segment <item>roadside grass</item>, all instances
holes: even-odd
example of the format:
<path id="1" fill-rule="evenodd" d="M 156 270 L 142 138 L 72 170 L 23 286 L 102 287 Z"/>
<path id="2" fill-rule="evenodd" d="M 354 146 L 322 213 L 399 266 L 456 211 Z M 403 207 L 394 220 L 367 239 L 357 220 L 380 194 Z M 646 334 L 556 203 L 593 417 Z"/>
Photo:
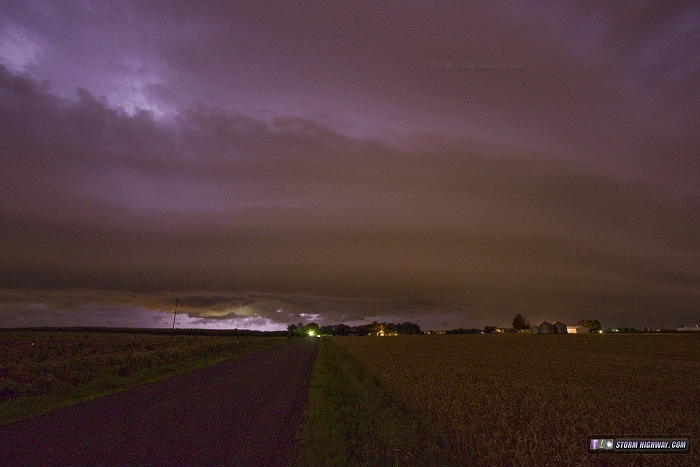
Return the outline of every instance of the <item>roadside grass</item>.
<path id="1" fill-rule="evenodd" d="M 356 466 L 454 465 L 454 460 L 446 457 L 439 438 L 432 438 L 412 410 L 396 401 L 365 367 L 336 344 L 336 338 L 322 338 L 319 344 L 311 385 L 306 421 L 301 437 L 301 453 L 298 464 L 305 466 Z"/>
<path id="2" fill-rule="evenodd" d="M 32 331 L 15 330 L 0 332 L 0 425 L 5 425 L 18 420 L 179 374 L 269 347 L 290 342 L 287 337 L 246 337 L 179 335 L 161 335 L 142 333 L 120 333 L 59 331 Z"/>

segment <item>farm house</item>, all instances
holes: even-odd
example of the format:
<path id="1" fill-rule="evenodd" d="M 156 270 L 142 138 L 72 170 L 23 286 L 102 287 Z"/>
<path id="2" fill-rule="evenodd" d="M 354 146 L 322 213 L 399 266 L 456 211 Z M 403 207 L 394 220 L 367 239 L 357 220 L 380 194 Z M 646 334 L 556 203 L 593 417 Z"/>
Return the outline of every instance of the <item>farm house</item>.
<path id="1" fill-rule="evenodd" d="M 585 334 L 589 332 L 589 328 L 588 328 L 584 326 L 568 326 L 567 328 L 567 332 L 571 334 Z"/>

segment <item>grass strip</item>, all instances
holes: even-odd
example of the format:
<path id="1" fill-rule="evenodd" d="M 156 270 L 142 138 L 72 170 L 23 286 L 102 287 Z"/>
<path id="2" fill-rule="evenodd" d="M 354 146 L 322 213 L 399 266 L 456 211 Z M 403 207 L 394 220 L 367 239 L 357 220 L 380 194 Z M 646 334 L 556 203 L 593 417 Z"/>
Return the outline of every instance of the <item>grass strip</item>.
<path id="1" fill-rule="evenodd" d="M 312 379 L 306 421 L 302 434 L 301 451 L 299 463 L 304 466 L 320 465 L 329 466 L 356 466 L 449 465 L 454 459 L 445 459 L 438 439 L 432 437 L 412 411 L 394 400 L 365 367 L 335 344 L 331 338 L 324 338 L 320 341 Z"/>

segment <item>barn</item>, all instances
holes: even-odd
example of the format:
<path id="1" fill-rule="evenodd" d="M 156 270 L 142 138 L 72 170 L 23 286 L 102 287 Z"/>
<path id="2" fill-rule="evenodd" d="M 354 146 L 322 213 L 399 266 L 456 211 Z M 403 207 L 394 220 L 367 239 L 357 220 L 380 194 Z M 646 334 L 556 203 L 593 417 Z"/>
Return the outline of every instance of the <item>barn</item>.
<path id="1" fill-rule="evenodd" d="M 568 326 L 567 329 L 568 333 L 573 334 L 585 334 L 589 333 L 589 328 L 588 328 L 584 326 Z"/>

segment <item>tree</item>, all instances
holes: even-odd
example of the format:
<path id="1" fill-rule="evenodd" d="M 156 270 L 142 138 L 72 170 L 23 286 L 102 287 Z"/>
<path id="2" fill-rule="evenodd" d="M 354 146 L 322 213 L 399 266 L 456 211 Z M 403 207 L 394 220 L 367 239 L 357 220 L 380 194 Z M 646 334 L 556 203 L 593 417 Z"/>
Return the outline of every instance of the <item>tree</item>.
<path id="1" fill-rule="evenodd" d="M 529 329 L 531 326 L 529 322 L 521 315 L 523 314 L 518 314 L 514 317 L 513 322 L 513 327 L 516 331 L 520 331 Z"/>
<path id="2" fill-rule="evenodd" d="M 308 335 L 312 335 L 312 336 L 321 334 L 320 333 L 320 329 L 318 324 L 314 323 L 310 323 L 306 325 L 301 329 L 301 330 L 303 334 Z"/>
<path id="3" fill-rule="evenodd" d="M 388 323 L 386 326 L 385 333 L 388 335 L 395 335 L 399 334 L 399 327 L 397 324 L 393 323 Z"/>
<path id="4" fill-rule="evenodd" d="M 371 334 L 375 336 L 383 336 L 385 333 L 386 323 L 378 323 L 377 321 L 373 321 L 371 325 Z"/>
<path id="5" fill-rule="evenodd" d="M 599 331 L 603 329 L 602 328 L 601 323 L 597 320 L 585 319 L 583 319 L 578 322 L 578 325 L 583 326 L 589 328 L 591 332 L 595 331 Z"/>
<path id="6" fill-rule="evenodd" d="M 360 325 L 352 327 L 352 333 L 359 335 L 365 336 L 371 333 L 372 329 L 371 330 L 372 326 L 371 324 L 367 324 L 363 325 Z"/>
<path id="7" fill-rule="evenodd" d="M 410 335 L 419 335 L 423 334 L 418 324 L 407 321 L 403 323 L 397 325 L 398 331 L 399 329 L 399 334 Z"/>

